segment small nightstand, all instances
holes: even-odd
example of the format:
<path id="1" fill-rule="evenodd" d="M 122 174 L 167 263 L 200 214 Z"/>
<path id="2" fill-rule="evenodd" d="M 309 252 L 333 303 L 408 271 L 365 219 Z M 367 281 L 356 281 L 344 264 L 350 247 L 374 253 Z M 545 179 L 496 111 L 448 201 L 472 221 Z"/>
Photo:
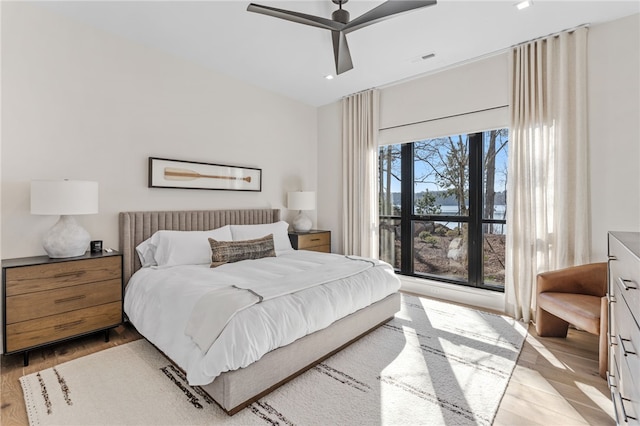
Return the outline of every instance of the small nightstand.
<path id="1" fill-rule="evenodd" d="M 108 330 L 123 323 L 123 305 L 122 256 L 119 252 L 105 253 L 87 253 L 85 255 L 71 258 L 55 259 L 42 256 L 2 260 L 2 282 L 4 298 L 3 321 L 3 348 L 6 355 L 23 352 L 24 356 L 24 364 L 28 366 L 28 355 L 29 351 L 46 345 L 105 330 L 105 340 L 108 340 Z"/>
<path id="2" fill-rule="evenodd" d="M 306 250 L 331 253 L 331 232 L 323 230 L 311 230 L 307 232 L 297 232 L 293 231 L 289 232 L 289 238 L 294 249 L 299 250 Z"/>

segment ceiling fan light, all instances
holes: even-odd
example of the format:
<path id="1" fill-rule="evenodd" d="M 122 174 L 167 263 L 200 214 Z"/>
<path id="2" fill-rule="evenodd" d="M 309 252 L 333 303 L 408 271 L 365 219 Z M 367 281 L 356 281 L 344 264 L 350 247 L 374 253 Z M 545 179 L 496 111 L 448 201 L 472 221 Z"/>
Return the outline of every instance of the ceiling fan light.
<path id="1" fill-rule="evenodd" d="M 532 1 L 528 0 L 525 0 L 520 2 L 515 5 L 518 10 L 521 10 L 529 7 L 532 5 Z"/>
<path id="2" fill-rule="evenodd" d="M 330 74 L 323 77 L 327 80 L 333 80 L 334 78 L 334 76 Z"/>

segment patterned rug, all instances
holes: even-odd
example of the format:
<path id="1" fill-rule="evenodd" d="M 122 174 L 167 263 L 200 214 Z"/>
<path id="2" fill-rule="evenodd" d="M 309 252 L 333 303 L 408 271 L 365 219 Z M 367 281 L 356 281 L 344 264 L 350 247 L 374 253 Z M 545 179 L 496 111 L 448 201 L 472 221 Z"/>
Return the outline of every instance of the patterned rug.
<path id="1" fill-rule="evenodd" d="M 389 322 L 345 349 L 232 417 L 228 417 L 219 407 L 197 388 L 190 387 L 181 373 L 148 342 L 140 340 L 71 361 L 21 378 L 30 425 L 259 425 L 270 424 L 293 425 L 383 425 L 491 424 L 509 380 L 526 335 L 526 326 L 509 318 L 432 300 L 403 295 L 401 311 Z"/>

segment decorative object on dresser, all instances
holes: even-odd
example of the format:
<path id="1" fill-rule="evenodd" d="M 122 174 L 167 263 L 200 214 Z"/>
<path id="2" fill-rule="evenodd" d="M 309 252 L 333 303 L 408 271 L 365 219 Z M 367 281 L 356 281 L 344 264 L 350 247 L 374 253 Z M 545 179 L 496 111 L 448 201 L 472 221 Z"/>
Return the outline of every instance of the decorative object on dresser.
<path id="1" fill-rule="evenodd" d="M 261 191 L 262 175 L 262 170 L 257 168 L 242 167 L 199 162 L 177 160 L 149 157 L 148 172 L 148 186 L 158 188 L 176 188 L 243 191 Z"/>
<path id="2" fill-rule="evenodd" d="M 616 415 L 616 423 L 627 425 L 640 425 L 640 419 L 640 236 L 639 232 L 609 232 L 608 236 L 609 258 L 609 278 L 608 286 L 609 308 L 609 385 Z"/>
<path id="3" fill-rule="evenodd" d="M 111 253 L 88 253 L 81 257 L 70 259 L 51 259 L 47 256 L 7 259 L 2 261 L 2 282 L 4 298 L 3 323 L 3 333 L 4 355 L 23 352 L 24 356 L 24 364 L 28 366 L 28 356 L 30 350 L 61 341 L 105 330 L 105 339 L 108 340 L 109 330 L 121 324 L 123 320 L 123 308 L 122 255 L 116 251 Z"/>
<path id="4" fill-rule="evenodd" d="M 331 253 L 331 231 L 321 230 L 310 230 L 305 232 L 289 232 L 289 238 L 294 249 L 299 250 L 307 250 Z"/>
<path id="5" fill-rule="evenodd" d="M 74 257 L 83 255 L 89 246 L 90 236 L 88 232 L 78 224 L 72 215 L 94 214 L 98 213 L 98 183 L 90 181 L 70 180 L 33 180 L 31 184 L 31 214 L 38 215 L 60 215 L 60 219 L 45 235 L 43 242 L 44 249 L 50 258 L 63 258 Z"/>
<path id="6" fill-rule="evenodd" d="M 315 209 L 316 203 L 315 192 L 309 191 L 288 192 L 287 208 L 291 210 L 298 210 L 299 214 L 294 219 L 292 225 L 294 230 L 298 232 L 306 232 L 310 230 L 312 226 L 312 220 L 302 211 Z"/>

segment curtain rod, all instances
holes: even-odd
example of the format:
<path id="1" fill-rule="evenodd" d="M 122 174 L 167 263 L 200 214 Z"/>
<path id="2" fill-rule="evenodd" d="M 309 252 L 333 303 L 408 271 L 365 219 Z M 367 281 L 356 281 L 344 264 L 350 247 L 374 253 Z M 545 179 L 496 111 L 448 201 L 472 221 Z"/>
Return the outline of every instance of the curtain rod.
<path id="1" fill-rule="evenodd" d="M 471 58 L 442 67 L 402 79 L 384 84 L 377 87 L 370 88 L 344 96 L 340 99 L 344 99 L 350 96 L 367 91 L 368 90 L 377 89 L 381 90 L 390 87 L 413 80 L 425 77 L 430 75 L 435 74 L 465 65 L 471 63 L 485 59 L 508 52 L 511 48 L 532 42 L 541 39 L 552 37 L 557 37 L 560 33 L 567 32 L 573 32 L 584 27 L 588 28 L 591 24 L 585 23 L 568 29 L 535 38 L 512 46 Z"/>
<path id="2" fill-rule="evenodd" d="M 375 87 L 371 87 L 371 88 L 364 89 L 357 92 L 352 93 L 347 95 L 342 96 L 341 100 L 342 99 L 345 99 L 352 96 L 367 92 L 368 91 L 372 90 L 376 90 L 379 88 Z"/>
<path id="3" fill-rule="evenodd" d="M 542 36 L 526 41 L 511 46 L 511 48 L 520 46 L 534 42 L 540 40 L 559 37 L 559 35 L 566 32 L 569 33 L 575 32 L 577 30 L 583 28 L 589 28 L 590 23 L 580 24 L 580 25 L 563 30 L 543 36 Z"/>

